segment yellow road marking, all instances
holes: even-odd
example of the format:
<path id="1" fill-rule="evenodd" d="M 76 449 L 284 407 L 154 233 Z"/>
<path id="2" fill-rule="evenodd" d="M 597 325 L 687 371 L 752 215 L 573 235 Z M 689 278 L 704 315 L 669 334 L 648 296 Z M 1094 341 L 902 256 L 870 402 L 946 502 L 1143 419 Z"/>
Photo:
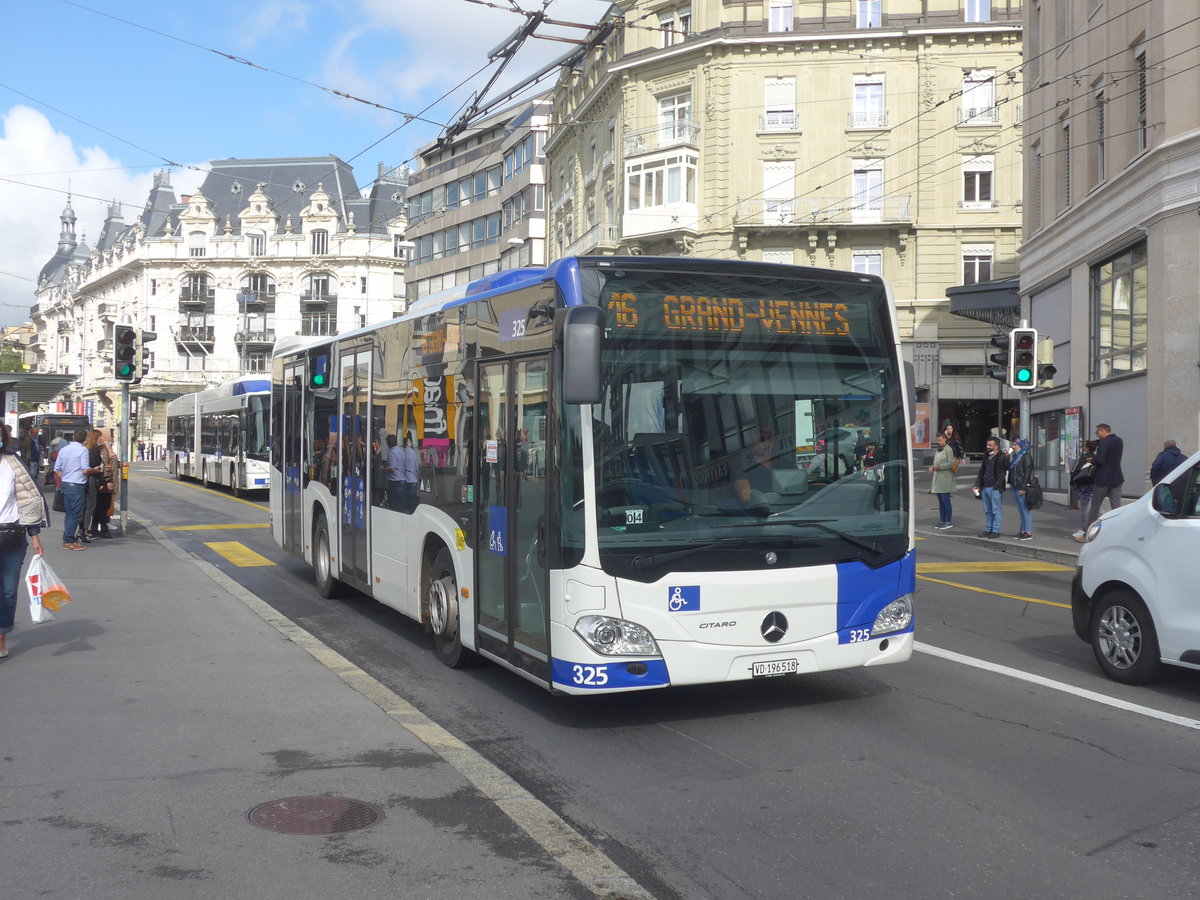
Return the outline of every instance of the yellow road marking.
<path id="1" fill-rule="evenodd" d="M 963 589 L 969 591 L 998 596 L 1019 601 L 1066 609 L 1071 609 L 1070 604 L 1049 601 L 996 591 L 929 577 L 924 575 L 916 575 L 917 579 Z"/>
<path id="2" fill-rule="evenodd" d="M 978 562 L 951 562 L 917 563 L 917 573 L 959 574 L 966 573 L 1042 572 L 1068 572 L 1074 570 L 1070 567 L 1041 561 L 1032 560 L 1028 561 Z"/>
<path id="3" fill-rule="evenodd" d="M 207 530 L 248 529 L 268 528 L 270 523 L 228 523 L 226 524 L 206 524 L 190 525 L 168 526 L 160 526 L 164 531 Z"/>
<path id="4" fill-rule="evenodd" d="M 211 488 L 206 488 L 201 485 L 188 484 L 171 477 L 149 475 L 143 477 L 170 482 L 182 487 L 203 491 L 211 493 L 217 493 Z M 246 504 L 265 511 L 269 510 L 268 506 L 225 494 L 218 495 L 233 501 Z"/>
<path id="5" fill-rule="evenodd" d="M 272 561 L 252 550 L 240 542 L 231 541 L 227 542 L 205 542 L 205 545 L 238 567 L 251 567 L 272 566 L 276 565 Z"/>

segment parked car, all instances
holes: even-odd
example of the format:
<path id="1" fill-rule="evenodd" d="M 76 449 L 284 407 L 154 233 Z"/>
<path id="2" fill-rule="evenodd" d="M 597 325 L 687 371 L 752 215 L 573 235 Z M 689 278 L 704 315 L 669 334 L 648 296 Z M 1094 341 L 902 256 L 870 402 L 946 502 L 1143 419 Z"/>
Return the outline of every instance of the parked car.
<path id="1" fill-rule="evenodd" d="M 1111 679 L 1128 684 L 1147 683 L 1162 674 L 1164 664 L 1200 670 L 1200 594 L 1197 590 L 1196 560 L 1200 553 L 1200 452 L 1189 458 L 1144 496 L 1101 517 L 1088 529 L 1072 585 L 1073 627 L 1080 638 L 1090 643 L 1101 670 Z"/>

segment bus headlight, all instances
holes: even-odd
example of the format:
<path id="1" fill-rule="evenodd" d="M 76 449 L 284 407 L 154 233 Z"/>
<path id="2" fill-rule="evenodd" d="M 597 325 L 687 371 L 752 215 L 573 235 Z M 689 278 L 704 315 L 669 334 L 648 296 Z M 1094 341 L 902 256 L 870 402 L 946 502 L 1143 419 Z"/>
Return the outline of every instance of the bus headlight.
<path id="1" fill-rule="evenodd" d="M 913 622 L 913 596 L 909 594 L 901 597 L 884 607 L 877 616 L 871 630 L 872 636 L 892 633 L 907 629 Z"/>
<path id="2" fill-rule="evenodd" d="M 606 655 L 618 655 L 657 656 L 661 655 L 656 642 L 647 628 L 632 622 L 608 616 L 588 615 L 580 618 L 575 625 L 575 630 L 588 646 L 597 652 Z"/>

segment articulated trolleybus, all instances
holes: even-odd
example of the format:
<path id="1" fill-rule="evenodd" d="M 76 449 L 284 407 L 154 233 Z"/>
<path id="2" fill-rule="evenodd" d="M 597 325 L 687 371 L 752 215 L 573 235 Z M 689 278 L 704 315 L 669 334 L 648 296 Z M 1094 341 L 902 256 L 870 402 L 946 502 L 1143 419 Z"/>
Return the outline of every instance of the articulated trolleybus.
<path id="1" fill-rule="evenodd" d="M 266 378 L 245 376 L 225 384 L 177 398 L 167 406 L 167 452 L 164 466 L 177 478 L 197 478 L 206 486 L 212 484 L 230 487 L 235 496 L 250 490 L 266 490 L 270 479 L 268 460 L 268 431 L 270 384 Z"/>
<path id="2" fill-rule="evenodd" d="M 442 662 L 457 667 L 485 657 L 557 692 L 587 694 L 719 682 L 901 662 L 912 655 L 914 575 L 908 399 L 889 288 L 879 277 L 800 267 L 711 260 L 603 257 L 562 259 L 543 269 L 510 270 L 419 301 L 401 319 L 275 351 L 272 379 L 271 516 L 275 541 L 313 565 L 322 595 L 349 585 L 427 625 Z M 417 499 L 388 485 L 416 462 Z M 877 444 L 869 466 L 853 448 L 860 435 Z M 816 453 L 797 454 L 797 435 L 820 436 Z M 417 459 L 400 460 L 409 439 Z"/>

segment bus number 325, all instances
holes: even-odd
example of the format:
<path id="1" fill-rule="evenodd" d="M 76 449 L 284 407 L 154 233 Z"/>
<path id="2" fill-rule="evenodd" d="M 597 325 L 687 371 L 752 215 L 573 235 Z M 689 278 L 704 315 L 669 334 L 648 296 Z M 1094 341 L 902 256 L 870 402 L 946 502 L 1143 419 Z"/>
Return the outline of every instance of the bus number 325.
<path id="1" fill-rule="evenodd" d="M 608 684 L 607 666 L 596 666 L 575 664 L 573 668 L 573 682 L 578 685 L 595 686 L 602 686 Z"/>

